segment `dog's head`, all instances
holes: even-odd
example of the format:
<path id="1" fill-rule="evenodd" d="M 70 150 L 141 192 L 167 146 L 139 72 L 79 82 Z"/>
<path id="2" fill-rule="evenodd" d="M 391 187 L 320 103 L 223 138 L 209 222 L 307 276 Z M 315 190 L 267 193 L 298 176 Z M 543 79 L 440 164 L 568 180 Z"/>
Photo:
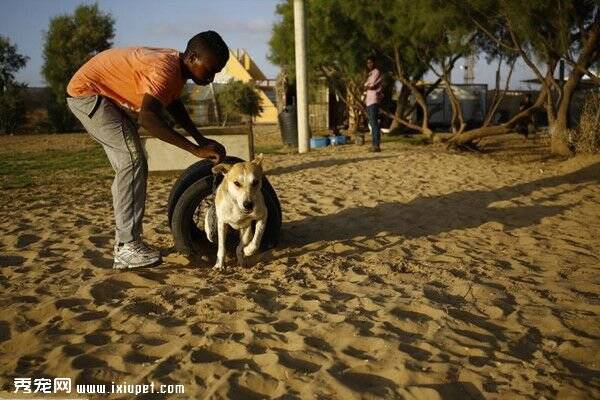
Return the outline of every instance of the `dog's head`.
<path id="1" fill-rule="evenodd" d="M 251 213 L 256 205 L 256 199 L 261 193 L 263 172 L 262 167 L 263 155 L 261 154 L 251 161 L 232 164 L 218 164 L 211 169 L 214 174 L 220 173 L 225 176 L 221 185 L 238 205 L 239 209 L 246 213 Z"/>

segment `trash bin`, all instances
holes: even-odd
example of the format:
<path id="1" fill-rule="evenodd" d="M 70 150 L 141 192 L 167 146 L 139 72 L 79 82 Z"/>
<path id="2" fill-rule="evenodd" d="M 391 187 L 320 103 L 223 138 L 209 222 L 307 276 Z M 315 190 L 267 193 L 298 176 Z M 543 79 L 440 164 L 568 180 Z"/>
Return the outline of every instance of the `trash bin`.
<path id="1" fill-rule="evenodd" d="M 331 135 L 333 136 L 329 136 L 329 141 L 331 145 L 339 145 L 346 144 L 347 139 L 346 136 L 342 135 Z"/>
<path id="2" fill-rule="evenodd" d="M 283 143 L 294 147 L 298 147 L 298 140 L 297 117 L 296 105 L 287 105 L 283 110 L 278 116 L 278 121 L 279 123 L 282 140 Z"/>
<path id="3" fill-rule="evenodd" d="M 310 138 L 310 148 L 320 148 L 325 147 L 329 145 L 329 138 L 327 137 L 312 137 L 314 138 Z"/>

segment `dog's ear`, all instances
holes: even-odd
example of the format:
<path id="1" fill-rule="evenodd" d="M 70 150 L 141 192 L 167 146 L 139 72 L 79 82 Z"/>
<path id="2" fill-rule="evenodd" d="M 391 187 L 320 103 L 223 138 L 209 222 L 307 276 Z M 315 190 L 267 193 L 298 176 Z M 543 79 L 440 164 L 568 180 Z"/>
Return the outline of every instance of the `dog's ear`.
<path id="1" fill-rule="evenodd" d="M 229 171 L 232 167 L 232 165 L 230 164 L 221 163 L 212 167 L 212 173 L 214 174 L 218 174 L 220 173 L 224 175 L 229 172 Z"/>
<path id="2" fill-rule="evenodd" d="M 253 163 L 258 166 L 262 166 L 263 158 L 263 153 L 261 153 L 252 160 L 252 164 Z"/>

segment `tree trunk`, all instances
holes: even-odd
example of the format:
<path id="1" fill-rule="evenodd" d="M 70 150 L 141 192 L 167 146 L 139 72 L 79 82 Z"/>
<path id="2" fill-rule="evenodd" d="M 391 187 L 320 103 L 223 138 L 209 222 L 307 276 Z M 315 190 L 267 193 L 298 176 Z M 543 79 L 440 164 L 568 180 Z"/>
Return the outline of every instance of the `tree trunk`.
<path id="1" fill-rule="evenodd" d="M 428 123 L 429 117 L 429 112 L 426 99 L 417 87 L 415 83 L 406 78 L 398 47 L 394 47 L 394 58 L 397 78 L 401 81 L 402 84 L 408 86 L 408 87 L 415 97 L 415 100 L 421 108 L 423 113 L 423 119 L 421 127 L 419 131 L 429 139 L 433 138 L 433 133 L 429 127 Z"/>
<path id="2" fill-rule="evenodd" d="M 554 154 L 564 156 L 572 156 L 572 151 L 569 146 L 569 118 L 568 111 L 571 99 L 577 83 L 582 74 L 579 74 L 578 78 L 571 79 L 576 72 L 575 70 L 564 87 L 557 112 L 555 113 L 550 100 L 547 108 L 550 109 L 548 114 L 551 137 L 551 152 Z"/>
<path id="3" fill-rule="evenodd" d="M 354 134 L 357 132 L 359 124 L 359 113 L 356 106 L 356 102 L 349 88 L 346 95 L 347 97 L 346 101 L 348 108 L 348 130 L 350 134 Z"/>
<path id="4" fill-rule="evenodd" d="M 360 126 L 361 122 L 361 116 L 364 106 L 360 98 L 359 91 L 360 84 L 358 84 L 352 80 L 348 80 L 346 87 L 346 102 L 348 109 L 348 130 L 350 134 L 355 134 Z"/>
<path id="5" fill-rule="evenodd" d="M 563 88 L 554 123 L 550 125 L 551 137 L 551 150 L 553 154 L 568 156 L 572 154 L 568 141 L 569 119 L 569 109 L 572 98 L 577 85 L 583 76 L 583 71 L 587 69 L 594 59 L 594 54 L 596 53 L 600 35 L 600 22 L 597 17 L 588 33 L 582 50 L 577 61 L 577 68 L 573 68 L 568 79 Z M 581 32 L 582 36 L 585 33 Z"/>
<path id="6" fill-rule="evenodd" d="M 216 126 L 220 125 L 220 116 L 218 103 L 214 88 L 213 83 L 210 84 L 210 89 L 213 101 L 213 104 L 216 121 Z"/>
<path id="7" fill-rule="evenodd" d="M 452 119 L 451 123 L 452 133 L 459 134 L 463 132 L 466 126 L 464 119 L 460 102 L 453 90 L 450 82 L 446 74 L 443 79 L 449 99 L 451 104 L 452 110 Z"/>
<path id="8" fill-rule="evenodd" d="M 533 112 L 544 104 L 547 97 L 548 89 L 545 82 L 538 96 L 538 97 L 532 106 L 516 114 L 515 116 L 505 123 L 500 125 L 483 127 L 468 131 L 452 136 L 448 141 L 449 146 L 464 146 L 476 139 L 491 136 L 510 133 L 515 125 L 522 120 L 530 117 Z"/>
<path id="9" fill-rule="evenodd" d="M 254 145 L 254 141 L 253 124 L 252 117 L 249 117 L 248 126 L 249 132 L 248 136 L 249 146 L 249 152 L 250 160 L 253 160 L 255 157 Z"/>
<path id="10" fill-rule="evenodd" d="M 411 83 L 411 90 L 415 97 L 416 102 L 418 103 L 422 110 L 423 114 L 423 119 L 420 130 L 423 135 L 428 138 L 433 138 L 433 133 L 429 126 L 428 122 L 429 118 L 429 113 L 428 106 L 426 102 L 426 99 L 420 91 L 415 85 Z"/>
<path id="11" fill-rule="evenodd" d="M 516 61 L 515 57 L 511 63 L 511 64 L 504 89 L 501 93 L 500 90 L 500 63 L 497 71 L 496 80 L 496 88 L 490 109 L 487 114 L 484 122 L 482 126 L 486 127 L 490 125 L 495 114 L 497 110 L 505 96 L 505 95 L 508 90 L 510 81 L 514 68 Z M 499 59 L 502 60 L 502 57 Z"/>
<path id="12" fill-rule="evenodd" d="M 400 124 L 399 119 L 403 119 L 407 103 L 408 104 L 409 92 L 404 84 L 403 84 L 396 103 L 396 107 L 394 117 L 390 126 L 390 130 L 398 128 Z"/>

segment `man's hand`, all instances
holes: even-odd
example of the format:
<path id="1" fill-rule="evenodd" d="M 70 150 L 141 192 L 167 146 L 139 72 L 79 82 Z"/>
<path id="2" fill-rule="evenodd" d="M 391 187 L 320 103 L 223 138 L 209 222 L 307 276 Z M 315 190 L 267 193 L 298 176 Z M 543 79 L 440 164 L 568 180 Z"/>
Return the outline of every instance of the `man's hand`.
<path id="1" fill-rule="evenodd" d="M 224 160 L 226 153 L 224 146 L 217 142 L 213 140 L 203 137 L 197 139 L 198 145 L 194 154 L 201 158 L 205 158 L 210 160 L 216 165 L 220 163 Z"/>
<path id="2" fill-rule="evenodd" d="M 197 146 L 182 135 L 170 128 L 165 122 L 161 116 L 161 112 L 163 107 L 159 100 L 148 94 L 145 94 L 143 100 L 139 116 L 139 120 L 142 126 L 147 129 L 150 134 L 164 141 L 174 145 L 199 157 L 209 159 L 216 164 L 220 163 L 225 157 L 225 148 L 217 142 L 204 137 L 194 128 L 189 128 L 195 133 L 194 137 L 198 144 Z"/>
<path id="3" fill-rule="evenodd" d="M 225 156 L 225 148 L 216 141 L 205 138 L 198 130 L 192 121 L 186 109 L 181 100 L 177 99 L 170 104 L 167 109 L 170 114 L 177 123 L 180 126 L 195 139 L 198 144 L 195 154 L 199 157 L 204 158 L 208 158 L 216 164 L 221 163 Z"/>

